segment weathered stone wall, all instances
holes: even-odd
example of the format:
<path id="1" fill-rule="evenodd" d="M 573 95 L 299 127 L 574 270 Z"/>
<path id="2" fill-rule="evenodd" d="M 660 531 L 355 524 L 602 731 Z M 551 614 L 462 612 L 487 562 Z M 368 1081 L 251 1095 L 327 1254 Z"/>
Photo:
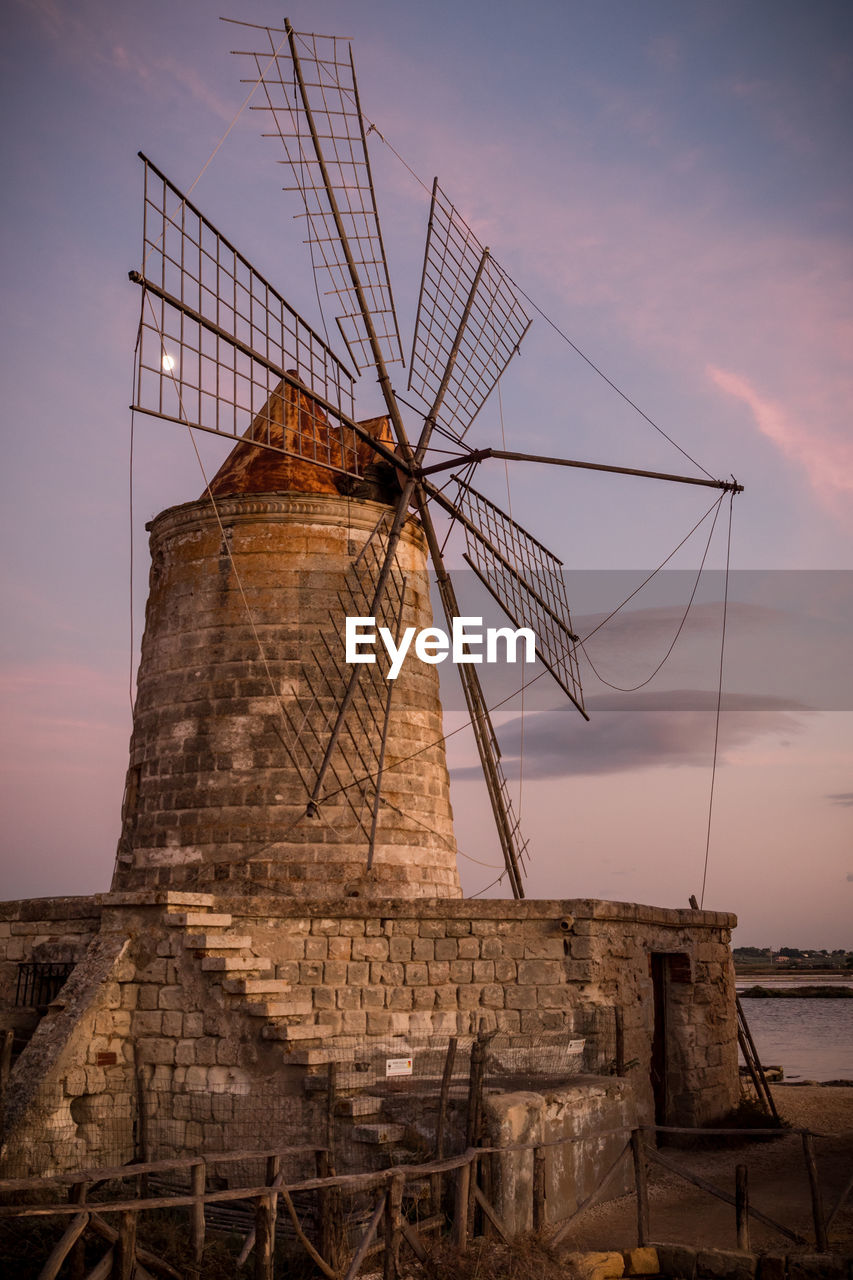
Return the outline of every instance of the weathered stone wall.
<path id="1" fill-rule="evenodd" d="M 123 948 L 100 998 L 90 997 L 84 1033 L 64 1020 L 68 1038 L 59 1053 L 55 1020 L 45 1019 L 16 1069 L 19 1080 L 30 1064 L 49 1063 L 50 1097 L 58 1098 L 55 1128 L 75 1122 L 93 1164 L 111 1153 L 98 1150 L 97 1114 L 134 1094 L 134 1052 L 140 1065 L 143 1089 L 164 1136 L 174 1149 L 192 1151 L 253 1144 L 244 1126 L 251 1098 L 278 1098 L 276 1115 L 283 1131 L 299 1137 L 314 1129 L 314 1098 L 307 1082 L 331 1060 L 352 1060 L 354 1037 L 361 1041 L 447 1036 L 494 1028 L 525 1034 L 577 1031 L 579 1015 L 599 1010 L 606 1059 L 614 1059 L 610 1031 L 616 1005 L 624 1011 L 626 1076 L 641 1122 L 654 1119 L 651 1065 L 654 1011 L 650 956 L 678 956 L 677 977 L 668 993 L 669 1123 L 700 1124 L 715 1120 L 736 1104 L 738 1084 L 733 971 L 728 945 L 733 916 L 594 901 L 507 901 L 273 902 L 263 897 L 234 899 L 163 891 L 103 895 L 101 939 L 112 939 Z M 270 1132 L 261 1106 L 256 1143 Z"/>
<path id="2" fill-rule="evenodd" d="M 460 896 L 436 667 L 407 661 L 396 681 L 370 688 L 379 666 L 363 667 L 359 690 L 331 762 L 317 816 L 306 817 L 306 808 L 350 668 L 344 662 L 344 617 L 368 615 L 391 508 L 376 502 L 317 493 L 233 495 L 217 499 L 218 520 L 208 500 L 161 512 L 151 526 L 152 565 L 120 841 L 113 887 L 270 891 L 303 898 Z M 421 629 L 432 624 L 424 538 L 416 521 L 408 521 L 398 545 L 393 578 L 405 597 L 402 625 Z M 392 697 L 372 870 L 365 870 L 387 691 Z M 389 629 L 397 625 L 394 589 L 382 604 Z"/>
<path id="3" fill-rule="evenodd" d="M 90 942 L 100 927 L 100 906 L 97 897 L 58 897 L 0 903 L 0 1010 L 10 1010 L 14 1005 L 20 962 L 80 962 Z"/>

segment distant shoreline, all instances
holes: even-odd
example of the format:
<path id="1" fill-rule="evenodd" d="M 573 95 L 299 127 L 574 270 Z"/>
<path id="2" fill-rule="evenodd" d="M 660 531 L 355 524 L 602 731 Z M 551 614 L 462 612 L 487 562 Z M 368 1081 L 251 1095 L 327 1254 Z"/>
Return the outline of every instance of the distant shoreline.
<path id="1" fill-rule="evenodd" d="M 785 999 L 835 999 L 842 998 L 853 999 L 853 987 L 836 985 L 808 985 L 789 987 L 771 987 L 758 984 L 737 992 L 740 998 L 756 999 L 760 998 Z"/>

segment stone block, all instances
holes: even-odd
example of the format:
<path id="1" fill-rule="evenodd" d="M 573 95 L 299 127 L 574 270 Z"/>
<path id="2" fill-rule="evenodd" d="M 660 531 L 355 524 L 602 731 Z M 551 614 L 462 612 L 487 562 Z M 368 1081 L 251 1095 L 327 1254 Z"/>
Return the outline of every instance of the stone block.
<path id="1" fill-rule="evenodd" d="M 788 1255 L 788 1280 L 848 1280 L 850 1258 L 839 1255 L 826 1253 L 816 1254 Z"/>
<path id="2" fill-rule="evenodd" d="M 174 985 L 176 986 L 164 986 L 159 989 L 158 1000 L 158 1008 L 162 1010 L 182 1010 L 186 1002 L 186 994 L 182 986 Z"/>
<path id="3" fill-rule="evenodd" d="M 758 1259 L 756 1274 L 757 1280 L 787 1280 L 787 1266 L 785 1254 L 761 1254 Z"/>
<path id="4" fill-rule="evenodd" d="M 195 1040 L 178 1040 L 175 1050 L 175 1064 L 183 1066 L 190 1066 L 195 1064 Z"/>
<path id="5" fill-rule="evenodd" d="M 133 1019 L 133 1032 L 138 1037 L 162 1035 L 162 1013 L 158 1011 L 141 1010 L 136 1012 Z"/>
<path id="6" fill-rule="evenodd" d="M 166 1010 L 162 1016 L 162 1029 L 165 1036 L 178 1039 L 182 1034 L 183 1024 L 183 1014 L 177 1010 Z"/>
<path id="7" fill-rule="evenodd" d="M 310 937 L 305 940 L 304 947 L 304 956 L 305 960 L 310 961 L 327 960 L 328 956 L 328 939 L 325 937 Z"/>
<path id="8" fill-rule="evenodd" d="M 423 938 L 439 939 L 446 937 L 446 925 L 444 921 L 427 919 L 420 922 L 419 931 L 419 936 Z"/>
<path id="9" fill-rule="evenodd" d="M 351 938 L 343 936 L 333 936 L 328 939 L 329 953 L 329 960 L 335 960 L 346 961 L 351 958 L 351 950 L 352 942 Z"/>
<path id="10" fill-rule="evenodd" d="M 216 1054 L 217 1040 L 211 1037 L 204 1037 L 196 1041 L 196 1063 L 204 1065 L 212 1065 L 216 1063 Z"/>
<path id="11" fill-rule="evenodd" d="M 199 1038 L 203 1033 L 203 1014 L 199 1012 L 184 1013 L 183 1028 L 183 1035 L 187 1038 Z"/>
<path id="12" fill-rule="evenodd" d="M 392 961 L 411 961 L 413 950 L 413 939 L 410 937 L 398 936 L 392 936 L 389 942 L 389 959 Z"/>
<path id="13" fill-rule="evenodd" d="M 409 986 L 420 986 L 425 985 L 429 982 L 428 967 L 426 963 L 418 962 L 411 962 L 404 965 L 405 973 L 405 983 Z"/>
<path id="14" fill-rule="evenodd" d="M 459 984 L 469 984 L 472 980 L 472 962 L 469 960 L 457 960 L 450 963 L 450 976 L 451 982 Z"/>
<path id="15" fill-rule="evenodd" d="M 622 1254 L 617 1252 L 579 1252 L 566 1254 L 564 1260 L 567 1266 L 567 1273 L 577 1280 L 619 1280 L 624 1274 L 624 1260 Z"/>
<path id="16" fill-rule="evenodd" d="M 625 1276 L 657 1275 L 661 1267 L 656 1248 L 647 1246 L 637 1248 L 623 1252 L 623 1256 L 625 1264 Z"/>
<path id="17" fill-rule="evenodd" d="M 656 1247 L 659 1259 L 661 1272 L 668 1276 L 678 1277 L 682 1280 L 695 1280 L 696 1274 L 696 1251 L 688 1246 L 677 1244 L 664 1244 L 658 1243 Z"/>
<path id="18" fill-rule="evenodd" d="M 432 961 L 435 957 L 435 941 L 432 939 L 415 937 L 411 939 L 412 945 L 412 953 L 411 958 L 416 961 Z"/>
<path id="19" fill-rule="evenodd" d="M 135 1006 L 129 1006 L 144 1010 L 156 1010 L 158 1006 L 159 993 L 161 988 L 157 985 L 151 984 L 136 986 L 137 998 Z"/>
<path id="20" fill-rule="evenodd" d="M 354 961 L 365 960 L 387 960 L 389 951 L 389 939 L 381 937 L 354 938 L 352 945 L 352 955 Z"/>
<path id="21" fill-rule="evenodd" d="M 560 984 L 564 979 L 564 970 L 562 961 L 546 960 L 521 960 L 518 965 L 518 985 L 544 986 Z"/>
<path id="22" fill-rule="evenodd" d="M 714 1249 L 705 1249 L 697 1251 L 696 1262 L 696 1279 L 709 1280 L 754 1280 L 757 1260 L 754 1254 Z"/>
<path id="23" fill-rule="evenodd" d="M 478 959 L 480 955 L 480 943 L 478 938 L 473 936 L 465 936 L 457 938 L 458 957 L 461 959 Z"/>
<path id="24" fill-rule="evenodd" d="M 440 938 L 435 940 L 434 947 L 434 953 L 436 961 L 452 961 L 458 958 L 458 939 L 454 938 Z"/>
<path id="25" fill-rule="evenodd" d="M 141 1037 L 137 1040 L 141 1062 L 159 1065 L 172 1065 L 175 1060 L 175 1042 L 158 1035 L 150 1037 Z"/>

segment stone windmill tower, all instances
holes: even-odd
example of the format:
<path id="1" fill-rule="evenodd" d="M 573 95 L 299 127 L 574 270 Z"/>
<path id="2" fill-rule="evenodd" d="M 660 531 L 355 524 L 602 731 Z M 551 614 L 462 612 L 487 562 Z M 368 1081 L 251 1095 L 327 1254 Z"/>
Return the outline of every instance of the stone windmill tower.
<path id="1" fill-rule="evenodd" d="M 375 370 L 387 416 L 361 423 L 354 416 L 354 375 L 334 351 L 161 171 L 146 158 L 142 269 L 130 276 L 143 289 L 135 409 L 239 442 L 200 502 L 165 512 L 152 523 L 152 580 L 115 886 L 260 884 L 307 897 L 459 895 L 435 669 L 424 661 L 408 663 L 396 681 L 379 660 L 369 667 L 343 663 L 344 616 L 373 617 L 391 633 L 431 625 L 426 573 L 428 553 L 449 632 L 461 612 L 445 563 L 436 518 L 463 532 L 465 560 L 511 622 L 536 637 L 536 657 L 586 719 L 576 649 L 561 561 L 470 482 L 476 466 L 490 458 L 618 472 L 739 492 L 733 483 L 468 446 L 466 435 L 515 354 L 530 324 L 517 287 L 434 182 L 407 383 L 416 406 L 396 394 L 388 368 L 404 360 L 384 249 L 356 80 L 348 43 L 332 36 L 300 35 L 286 21 L 284 31 L 264 28 L 271 50 L 245 54 L 298 195 L 316 272 L 332 302 L 346 355 L 359 371 Z M 520 899 L 525 853 L 474 657 L 456 666 L 496 823 L 509 889 Z M 403 407 L 417 416 L 407 429 Z"/>
<path id="2" fill-rule="evenodd" d="M 305 809 L 343 679 L 343 616 L 364 614 L 399 490 L 393 466 L 378 462 L 367 442 L 356 443 L 361 478 L 334 472 L 307 455 L 333 447 L 334 430 L 322 408 L 299 385 L 281 382 L 253 424 L 252 439 L 262 436 L 282 453 L 241 442 L 235 447 L 198 501 L 165 510 L 151 522 L 151 576 L 114 888 L 165 887 L 279 892 L 302 898 L 460 896 L 437 676 L 433 666 L 406 663 L 395 683 L 385 685 L 383 664 L 362 685 L 332 763 L 331 796 L 309 817 Z M 417 520 L 410 519 L 397 542 L 387 606 L 390 625 L 423 628 L 432 624 L 424 535 Z M 372 437 L 389 442 L 386 419 L 363 424 Z"/>

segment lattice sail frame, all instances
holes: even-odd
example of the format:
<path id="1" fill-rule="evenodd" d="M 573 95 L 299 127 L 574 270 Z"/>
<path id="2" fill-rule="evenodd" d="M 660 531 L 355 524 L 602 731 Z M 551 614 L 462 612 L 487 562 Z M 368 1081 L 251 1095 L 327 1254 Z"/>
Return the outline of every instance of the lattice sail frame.
<path id="1" fill-rule="evenodd" d="M 255 74 L 242 82 L 260 85 L 267 102 L 249 108 L 269 113 L 273 130 L 262 135 L 280 140 L 295 184 L 284 189 L 299 191 L 303 201 L 313 265 L 327 277 L 329 293 L 338 299 L 337 324 L 352 359 L 360 371 L 376 362 L 352 275 L 355 271 L 385 363 L 404 363 L 395 308 L 379 221 L 354 68 L 348 40 L 338 37 L 293 32 L 288 28 L 264 28 L 270 45 L 268 51 L 238 50 L 232 52 L 252 61 Z M 287 36 L 287 53 L 278 53 L 284 42 L 274 37 Z"/>
<path id="2" fill-rule="evenodd" d="M 347 671 L 341 656 L 344 651 L 344 619 L 348 616 L 367 617 L 374 599 L 378 577 L 387 546 L 387 517 L 383 515 L 359 554 L 348 568 L 343 589 L 338 593 L 337 606 L 329 611 L 329 629 L 320 635 L 320 647 L 312 652 L 312 663 L 302 665 L 299 693 L 291 707 L 284 707 L 291 736 L 287 749 L 309 795 L 316 775 L 318 755 L 322 756 L 341 696 L 347 682 Z M 379 813 L 378 795 L 381 791 L 381 747 L 394 684 L 386 679 L 390 661 L 384 646 L 377 646 L 376 661 L 366 667 L 329 767 L 329 782 L 323 798 L 340 798 L 350 810 L 352 820 L 371 849 L 376 830 L 374 815 Z M 406 600 L 406 578 L 395 562 L 387 581 L 387 589 L 373 609 L 378 626 L 386 626 L 394 633 Z"/>
<path id="3" fill-rule="evenodd" d="M 407 386 L 429 405 L 442 389 L 442 373 L 453 360 L 449 381 L 444 389 L 440 422 L 458 442 L 462 440 L 517 349 L 531 322 L 507 276 L 434 181 L 424 262 Z"/>
<path id="4" fill-rule="evenodd" d="M 465 560 L 516 627 L 531 627 L 537 639 L 537 655 L 570 699 L 586 718 L 575 644 L 578 638 L 573 632 L 561 561 L 488 498 L 458 479 L 457 506 L 462 515 L 466 542 Z"/>
<path id="5" fill-rule="evenodd" d="M 237 440 L 247 438 L 275 451 L 307 459 L 336 471 L 359 474 L 357 435 L 347 423 L 353 416 L 354 376 L 309 325 L 163 173 L 140 153 L 144 166 L 144 200 L 142 272 L 131 275 L 143 288 L 135 404 L 137 410 Z M 275 406 L 284 382 L 305 386 L 330 419 L 325 433 L 298 430 L 289 439 L 277 444 Z"/>

